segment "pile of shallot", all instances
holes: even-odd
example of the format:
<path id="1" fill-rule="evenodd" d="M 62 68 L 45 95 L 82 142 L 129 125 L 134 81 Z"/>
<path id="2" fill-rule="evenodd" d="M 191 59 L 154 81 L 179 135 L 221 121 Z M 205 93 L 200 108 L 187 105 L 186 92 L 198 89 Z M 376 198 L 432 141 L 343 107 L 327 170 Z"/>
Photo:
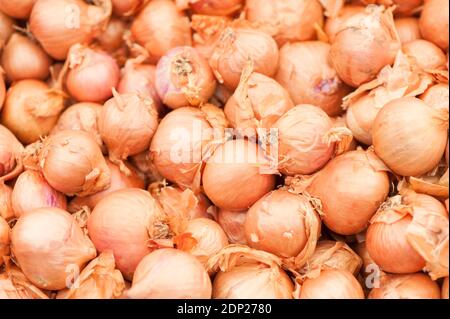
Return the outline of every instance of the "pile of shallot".
<path id="1" fill-rule="evenodd" d="M 449 0 L 48 0 L 0 1 L 0 298 L 79 299 L 123 299 L 148 298 L 171 299 L 249 298 L 256 299 L 373 299 L 448 298 L 449 256 Z"/>

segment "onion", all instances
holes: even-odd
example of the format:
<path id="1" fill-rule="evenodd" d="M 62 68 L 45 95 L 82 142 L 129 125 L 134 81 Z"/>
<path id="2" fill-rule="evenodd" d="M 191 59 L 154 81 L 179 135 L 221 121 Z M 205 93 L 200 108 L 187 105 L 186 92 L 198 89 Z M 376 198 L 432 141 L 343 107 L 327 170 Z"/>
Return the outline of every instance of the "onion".
<path id="1" fill-rule="evenodd" d="M 142 0 L 112 0 L 113 10 L 114 14 L 118 16 L 126 16 L 124 17 L 130 16 L 136 14 L 142 5 L 146 1 Z"/>
<path id="2" fill-rule="evenodd" d="M 3 50 L 1 58 L 1 62 L 8 79 L 12 82 L 27 79 L 34 79 L 43 80 L 47 78 L 49 74 L 49 69 L 51 64 L 51 60 L 41 47 L 36 44 L 30 39 L 16 32 L 17 33 L 12 34 Z"/>
<path id="3" fill-rule="evenodd" d="M 152 65 L 146 64 L 142 64 L 138 63 L 133 60 L 128 60 L 125 66 L 122 70 L 122 75 L 120 81 L 118 85 L 117 90 L 120 94 L 133 93 L 137 93 L 141 95 L 146 95 L 152 98 L 154 102 L 155 107 L 160 114 L 164 112 L 164 107 L 156 91 L 155 84 L 155 79 L 156 67 Z"/>
<path id="4" fill-rule="evenodd" d="M 179 10 L 173 1 L 161 0 L 149 2 L 134 20 L 131 27 L 131 31 L 133 36 L 140 45 L 144 46 L 150 55 L 152 62 L 156 62 L 171 49 L 180 46 L 190 46 L 192 40 L 189 20 L 185 14 Z"/>
<path id="5" fill-rule="evenodd" d="M 450 278 L 446 277 L 442 285 L 441 294 L 441 298 L 444 299 L 449 299 L 449 279 Z"/>
<path id="6" fill-rule="evenodd" d="M 66 63 L 68 63 L 69 68 L 65 84 L 72 97 L 81 102 L 102 102 L 112 96 L 112 88 L 115 88 L 118 84 L 120 76 L 120 71 L 116 62 L 111 56 L 104 52 L 91 49 L 78 44 L 70 49 Z"/>
<path id="7" fill-rule="evenodd" d="M 447 61 L 447 57 L 439 47 L 435 45 L 431 42 L 424 40 L 419 39 L 410 42 L 406 44 L 404 44 L 402 48 L 405 54 L 414 59 L 418 67 L 424 70 L 431 69 L 444 69 Z"/>
<path id="8" fill-rule="evenodd" d="M 401 196 L 395 196 L 387 201 L 380 209 L 371 222 L 367 232 L 367 238 L 366 245 L 371 258 L 384 270 L 393 273 L 410 273 L 422 270 L 425 266 L 425 260 L 416 250 L 417 245 L 412 246 L 412 243 L 417 243 L 417 241 L 412 241 L 413 231 L 419 235 L 425 236 L 423 240 L 429 240 L 426 233 L 419 234 L 416 232 L 421 230 L 417 228 L 417 224 L 422 222 L 420 219 L 421 215 L 415 211 L 417 207 L 410 208 L 405 206 L 404 201 Z M 413 228 L 416 223 L 416 229 Z"/>
<path id="9" fill-rule="evenodd" d="M 381 279 L 380 286 L 381 287 L 372 289 L 368 297 L 370 299 L 440 299 L 440 291 L 439 286 L 426 275 L 422 273 L 414 273 L 416 274 L 394 275 L 385 274 Z"/>
<path id="10" fill-rule="evenodd" d="M 111 183 L 109 187 L 104 190 L 88 196 L 82 197 L 76 197 L 72 199 L 69 205 L 69 212 L 74 213 L 82 209 L 86 206 L 91 210 L 93 210 L 99 201 L 111 193 L 117 190 L 128 188 L 144 188 L 144 182 L 142 178 L 138 175 L 136 171 L 132 166 L 127 163 L 123 163 L 131 175 L 127 175 L 120 170 L 119 166 L 114 164 L 109 161 L 105 161 L 109 169 L 111 178 Z"/>
<path id="11" fill-rule="evenodd" d="M 123 46 L 123 39 L 125 32 L 128 27 L 125 22 L 117 18 L 113 17 L 109 21 L 106 28 L 103 33 L 102 32 L 100 36 L 96 37 L 100 47 L 107 52 L 111 53 L 119 49 Z"/>
<path id="12" fill-rule="evenodd" d="M 67 206 L 66 197 L 62 194 L 51 187 L 46 181 L 42 175 L 38 172 L 28 170 L 19 175 L 14 186 L 11 199 L 14 212 L 17 218 L 35 209 L 40 208 L 51 207 L 60 208 L 65 210 Z"/>
<path id="13" fill-rule="evenodd" d="M 439 46 L 442 50 L 447 50 L 449 46 L 448 37 L 449 39 L 449 1 L 445 0 L 426 0 L 421 13 L 419 23 L 420 31 L 424 39 L 430 41 Z"/>
<path id="14" fill-rule="evenodd" d="M 14 30 L 13 25 L 14 25 L 14 21 L 7 15 L 0 10 L 0 50 L 2 49 L 4 44 L 7 43 L 8 40 L 11 34 L 13 34 Z"/>
<path id="15" fill-rule="evenodd" d="M 66 130 L 57 133 L 48 137 L 44 142 L 37 154 L 39 167 L 48 183 L 55 189 L 70 196 L 74 195 L 85 196 L 99 192 L 109 187 L 110 183 L 110 173 L 99 147 L 90 134 L 82 131 L 75 131 Z"/>
<path id="16" fill-rule="evenodd" d="M 391 102 L 384 106 L 377 116 L 373 125 L 373 145 L 378 156 L 397 174 L 405 176 L 419 176 L 433 169 L 443 157 L 447 141 L 448 117 L 448 109 L 442 109 L 436 110 L 429 107 L 419 99 L 411 97 L 405 97 Z"/>
<path id="17" fill-rule="evenodd" d="M 187 0 L 189 6 L 194 13 L 207 15 L 220 16 L 224 16 L 232 14 L 241 9 L 243 5 L 244 0 Z"/>
<path id="18" fill-rule="evenodd" d="M 99 6 L 90 5 L 82 0 L 38 0 L 33 7 L 30 18 L 29 23 L 30 30 L 43 47 L 48 54 L 55 59 L 62 60 L 66 58 L 71 46 L 77 43 L 88 44 L 93 41 L 95 35 L 101 32 L 110 16 L 112 8 L 110 0 L 103 0 L 99 1 Z"/>
<path id="19" fill-rule="evenodd" d="M 238 211 L 247 209 L 268 192 L 274 188 L 275 184 L 275 176 L 264 170 L 268 170 L 268 160 L 258 145 L 247 140 L 231 140 L 219 146 L 208 160 L 204 170 L 202 180 L 205 193 L 218 208 Z"/>
<path id="20" fill-rule="evenodd" d="M 282 173 L 286 175 L 309 174 L 316 172 L 326 164 L 331 158 L 335 149 L 335 145 L 332 134 L 333 123 L 325 112 L 316 106 L 304 104 L 297 106 L 286 113 L 274 124 L 274 128 L 278 130 L 278 148 L 279 168 Z"/>
<path id="21" fill-rule="evenodd" d="M 212 71 L 208 63 L 194 48 L 185 46 L 171 49 L 160 59 L 156 68 L 155 83 L 156 89 L 159 96 L 163 103 L 173 109 L 189 105 L 196 106 L 206 103 L 214 93 L 216 86 L 216 82 Z"/>
<path id="22" fill-rule="evenodd" d="M 29 17 L 34 4 L 37 0 L 23 0 L 15 2 L 10 1 L 6 0 L 0 0 L 0 10 L 9 16 L 19 19 L 28 19 Z"/>
<path id="23" fill-rule="evenodd" d="M 421 39 L 421 36 L 419 28 L 419 21 L 417 18 L 413 17 L 406 17 L 402 18 L 398 18 L 394 20 L 395 26 L 400 40 L 402 44 L 405 44 L 415 40 Z"/>
<path id="24" fill-rule="evenodd" d="M 280 53 L 280 67 L 275 77 L 278 82 L 288 90 L 295 104 L 311 104 L 316 105 L 323 109 L 328 115 L 335 116 L 343 112 L 341 106 L 342 102 L 342 98 L 350 92 L 349 88 L 339 79 L 335 69 L 331 64 L 330 57 L 330 45 L 319 41 L 310 42 L 288 43 L 281 48 Z"/>
<path id="25" fill-rule="evenodd" d="M 448 109 L 449 107 L 449 88 L 448 84 L 440 83 L 432 86 L 427 89 L 419 98 L 427 104 L 433 108 L 437 109 L 441 108 Z"/>
<path id="26" fill-rule="evenodd" d="M 197 218 L 189 221 L 185 224 L 181 233 L 174 238 L 174 243 L 177 249 L 187 252 L 198 258 L 202 263 L 206 263 L 209 258 L 220 251 L 224 247 L 228 245 L 228 240 L 227 236 L 219 224 L 212 220 L 207 218 Z"/>
<path id="27" fill-rule="evenodd" d="M 3 258 L 10 255 L 10 248 L 9 246 L 10 244 L 10 237 L 9 232 L 10 234 L 10 228 L 8 224 L 5 219 L 1 216 L 0 217 L 0 266 L 2 266 L 4 261 Z"/>
<path id="28" fill-rule="evenodd" d="M 152 140 L 150 148 L 151 156 L 151 160 L 160 174 L 166 179 L 175 183 L 182 188 L 191 188 L 194 192 L 198 192 L 200 184 L 204 156 L 209 146 L 214 140 L 212 128 L 216 128 L 215 133 L 223 131 L 227 124 L 222 110 L 212 105 L 208 105 L 200 109 L 189 107 L 185 107 L 174 110 L 162 119 Z"/>
<path id="29" fill-rule="evenodd" d="M 336 34 L 342 30 L 346 25 L 347 20 L 349 20 L 353 15 L 363 13 L 365 9 L 365 6 L 355 5 L 346 5 L 341 8 L 336 16 L 332 16 L 327 19 L 325 23 L 324 30 L 327 36 L 330 43 L 333 43 L 335 40 Z"/>
<path id="30" fill-rule="evenodd" d="M 44 82 L 33 80 L 22 80 L 12 85 L 8 91 L 3 109 L 1 115 L 1 120 L 2 124 L 9 128 L 20 141 L 27 144 L 37 141 L 39 138 L 48 134 L 56 123 L 60 113 L 64 107 L 64 96 L 62 92 L 51 88 Z"/>
<path id="31" fill-rule="evenodd" d="M 23 167 L 22 160 L 22 156 L 23 146 L 9 130 L 2 125 L 0 125 L 0 183 L 7 181 L 17 176 L 22 171 Z"/>
<path id="32" fill-rule="evenodd" d="M 343 235 L 349 235 L 356 234 L 364 230 L 368 225 L 370 219 L 384 201 L 388 194 L 390 185 L 388 174 L 380 161 L 373 152 L 357 150 L 345 153 L 333 159 L 312 179 L 311 184 L 307 187 L 307 191 L 313 196 L 320 199 L 324 215 L 323 219 L 324 223 L 328 228 L 337 233 Z"/>
<path id="33" fill-rule="evenodd" d="M 318 242 L 313 255 L 308 260 L 306 264 L 301 271 L 304 273 L 310 273 L 322 268 L 327 269 L 332 269 L 345 270 L 356 276 L 359 272 L 363 264 L 362 259 L 347 245 L 344 242 L 336 241 L 323 240 Z"/>
<path id="34" fill-rule="evenodd" d="M 318 239 L 320 235 L 320 221 L 319 216 L 313 205 L 305 195 L 297 194 L 285 189 L 279 189 L 269 193 L 254 204 L 248 211 L 245 223 L 245 233 L 247 242 L 250 247 L 266 251 L 274 254 L 282 258 L 285 264 L 292 265 L 297 269 L 305 264 L 308 259 L 313 253 Z"/>
<path id="35" fill-rule="evenodd" d="M 194 219 L 202 219 L 210 217 L 208 210 L 210 204 L 206 196 L 201 193 L 196 194 L 188 188 L 184 190 L 177 187 L 168 186 L 164 183 L 157 182 L 150 185 L 149 190 L 152 195 L 158 202 L 167 216 L 175 233 L 180 233 L 185 224 Z"/>
<path id="36" fill-rule="evenodd" d="M 275 30 L 274 38 L 280 46 L 287 42 L 311 40 L 316 38 L 316 28 L 322 26 L 323 22 L 323 12 L 321 4 L 316 0 L 291 0 L 285 1 L 269 0 L 247 0 L 245 9 L 246 19 L 271 26 Z"/>
<path id="37" fill-rule="evenodd" d="M 374 4 L 384 5 L 388 7 L 395 5 L 395 13 L 397 13 L 401 15 L 411 15 L 415 13 L 423 3 L 423 0 L 358 0 L 363 4 L 367 4 L 365 5 Z"/>
<path id="38" fill-rule="evenodd" d="M 159 249 L 146 256 L 139 264 L 133 277 L 133 282 L 131 288 L 125 294 L 128 298 L 149 299 L 204 299 L 211 298 L 211 282 L 203 266 L 196 258 L 189 254 L 175 249 Z"/>
<path id="39" fill-rule="evenodd" d="M 211 272 L 218 272 L 214 279 L 212 297 L 216 299 L 292 299 L 294 290 L 294 286 L 288 275 L 281 269 L 281 260 L 277 257 L 267 252 L 251 249 L 247 246 L 235 245 L 229 245 L 221 250 L 219 253 L 210 258 L 208 262 L 207 269 Z"/>
<path id="40" fill-rule="evenodd" d="M 98 118 L 102 108 L 102 105 L 94 103 L 80 103 L 74 104 L 69 107 L 62 113 L 53 129 L 52 128 L 51 134 L 55 134 L 61 131 L 67 130 L 82 131 L 89 133 L 96 141 L 99 146 L 103 147 L 103 142 L 100 135 L 98 127 Z"/>
<path id="41" fill-rule="evenodd" d="M 5 272 L 0 274 L 0 299 L 48 299 L 49 297 L 42 291 L 31 283 L 25 276 L 19 268 L 11 265 L 7 263 L 5 268 Z"/>
<path id="42" fill-rule="evenodd" d="M 109 151 L 109 158 L 114 163 L 119 163 L 123 160 L 126 160 L 128 156 L 137 154 L 144 151 L 149 148 L 151 140 L 156 130 L 158 123 L 158 114 L 153 104 L 153 100 L 148 96 L 141 96 L 135 93 L 120 95 L 114 90 L 114 97 L 106 102 L 103 107 L 99 116 L 98 125 L 101 136 Z"/>
<path id="43" fill-rule="evenodd" d="M 341 31 L 336 34 L 335 40 L 331 46 L 330 57 L 339 77 L 346 83 L 351 86 L 356 87 L 373 79 L 384 66 L 389 65 L 393 63 L 397 52 L 400 47 L 400 41 L 396 32 L 391 9 L 386 10 L 382 7 L 371 6 L 367 8 L 365 12 L 356 14 L 346 21 L 346 25 Z"/>
<path id="44" fill-rule="evenodd" d="M 112 299 L 120 297 L 125 288 L 125 283 L 120 271 L 115 269 L 115 262 L 113 254 L 110 252 L 103 252 L 88 264 L 74 281 L 73 285 L 68 289 L 59 291 L 56 297 L 58 299 Z"/>
<path id="45" fill-rule="evenodd" d="M 88 261 L 92 259 L 97 255 L 93 244 L 78 225 L 73 217 L 63 210 L 58 208 L 40 208 L 27 213 L 19 218 L 11 233 L 11 249 L 16 259 L 27 278 L 40 289 L 57 290 L 66 288 L 68 275 L 67 271 L 68 267 L 74 267 L 73 271 L 80 271 Z"/>
<path id="46" fill-rule="evenodd" d="M 122 273 L 126 279 L 130 280 L 137 266 L 142 259 L 155 248 L 155 244 L 150 244 L 159 239 L 166 239 L 169 235 L 170 230 L 166 222 L 166 218 L 160 207 L 152 196 L 147 192 L 143 190 L 134 188 L 128 188 L 116 191 L 103 198 L 95 207 L 90 216 L 87 224 L 89 235 L 98 251 L 102 252 L 107 250 L 111 250 L 115 256 L 116 266 Z"/>
<path id="47" fill-rule="evenodd" d="M 286 112 L 294 106 L 289 94 L 281 85 L 271 78 L 259 73 L 253 72 L 252 67 L 244 68 L 238 88 L 231 97 L 227 99 L 224 111 L 226 116 L 230 123 L 234 128 L 241 129 L 249 132 L 251 136 L 256 133 L 255 130 L 259 128 L 270 129 L 277 120 Z"/>
<path id="48" fill-rule="evenodd" d="M 249 60 L 252 60 L 254 64 L 254 71 L 262 74 L 271 77 L 276 73 L 278 66 L 278 62 L 279 56 L 277 44 L 272 37 L 262 31 L 251 29 L 226 27 L 221 34 L 215 45 L 212 55 L 210 59 L 210 64 L 219 83 L 224 84 L 228 89 L 232 90 L 236 89 L 239 83 L 241 74 Z"/>
<path id="49" fill-rule="evenodd" d="M 222 228 L 226 234 L 230 243 L 246 245 L 247 243 L 245 236 L 245 231 L 244 227 L 247 214 L 247 211 L 242 211 L 238 212 L 220 209 L 217 216 L 217 221 Z"/>
<path id="50" fill-rule="evenodd" d="M 357 280 L 349 271 L 336 269 L 330 269 L 326 270 L 322 270 L 317 277 L 307 278 L 303 283 L 300 290 L 299 299 L 363 299 L 365 298 L 363 290 L 361 286 Z"/>
<path id="51" fill-rule="evenodd" d="M 4 220 L 9 220 L 15 217 L 11 201 L 12 188 L 2 182 L 0 182 L 0 217 L 6 219 Z"/>

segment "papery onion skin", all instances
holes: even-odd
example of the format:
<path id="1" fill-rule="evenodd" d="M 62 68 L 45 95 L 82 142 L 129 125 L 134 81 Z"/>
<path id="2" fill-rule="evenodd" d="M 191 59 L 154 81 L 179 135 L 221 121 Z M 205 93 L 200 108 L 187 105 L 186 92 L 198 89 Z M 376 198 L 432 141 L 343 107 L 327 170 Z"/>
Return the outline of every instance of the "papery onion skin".
<path id="1" fill-rule="evenodd" d="M 444 154 L 447 141 L 448 117 L 448 110 L 435 110 L 431 108 L 419 99 L 411 97 L 406 97 L 392 101 L 383 107 L 376 117 L 372 131 L 374 149 L 377 154 L 387 165 L 391 170 L 397 174 L 404 176 L 419 176 L 433 169 L 439 162 Z"/>
<path id="2" fill-rule="evenodd" d="M 111 53 L 119 49 L 123 44 L 123 38 L 125 31 L 128 27 L 125 22 L 117 18 L 113 17 L 109 21 L 105 31 L 100 34 L 97 38 L 100 47 L 107 52 Z"/>
<path id="3" fill-rule="evenodd" d="M 133 299 L 207 299 L 211 298 L 211 281 L 207 273 L 201 263 L 193 256 L 185 252 L 170 248 L 168 249 L 159 249 L 146 256 L 139 264 L 133 277 L 133 283 L 131 288 L 125 293 L 126 297 Z"/>
<path id="4" fill-rule="evenodd" d="M 52 128 L 51 134 L 55 134 L 61 131 L 67 130 L 84 131 L 91 134 L 91 136 L 95 139 L 99 146 L 103 147 L 103 142 L 100 135 L 98 128 L 98 118 L 102 108 L 101 104 L 85 102 L 81 103 L 74 104 L 69 107 L 62 113 L 53 129 Z"/>
<path id="5" fill-rule="evenodd" d="M 217 253 L 224 247 L 228 245 L 228 239 L 225 233 L 219 224 L 212 220 L 207 218 L 198 218 L 190 220 L 186 224 L 184 230 L 175 240 L 176 248 L 189 253 L 197 257 L 201 262 L 206 262 L 208 258 Z"/>
<path id="6" fill-rule="evenodd" d="M 12 82 L 27 79 L 35 79 L 42 80 L 46 79 L 49 74 L 49 69 L 51 64 L 51 60 L 48 56 L 38 45 L 28 38 L 18 33 L 12 34 L 3 50 L 1 58 L 2 65 L 8 79 Z"/>
<path id="7" fill-rule="evenodd" d="M 228 98 L 224 110 L 225 114 L 228 120 L 233 127 L 239 129 L 253 129 L 262 128 L 271 129 L 273 124 L 286 112 L 295 106 L 288 93 L 281 85 L 271 78 L 259 73 L 252 72 L 247 79 L 242 77 L 238 88 L 242 91 L 236 90 L 232 96 Z"/>
<path id="8" fill-rule="evenodd" d="M 263 250 L 284 258 L 296 257 L 302 253 L 311 246 L 315 246 L 317 239 L 320 234 L 320 221 L 319 217 L 311 205 L 307 197 L 300 195 L 294 194 L 284 189 L 279 189 L 271 192 L 259 200 L 248 210 L 245 223 L 245 233 L 247 242 L 249 246 L 255 249 Z M 316 218 L 316 223 L 312 220 Z"/>
<path id="9" fill-rule="evenodd" d="M 449 277 L 446 277 L 442 285 L 441 292 L 441 299 L 449 299 Z"/>
<path id="10" fill-rule="evenodd" d="M 11 249 L 17 261 L 24 273 L 31 282 L 39 288 L 50 290 L 57 290 L 65 288 L 67 284 L 68 273 L 66 272 L 69 266 L 76 267 L 80 271 L 87 262 L 96 256 L 96 250 L 92 243 L 82 230 L 73 217 L 65 211 L 57 208 L 40 208 L 26 214 L 21 217 L 13 228 L 11 235 Z"/>
<path id="11" fill-rule="evenodd" d="M 331 120 L 323 110 L 313 105 L 303 104 L 293 108 L 286 113 L 275 123 L 273 127 L 278 130 L 278 145 L 279 167 L 280 171 L 285 175 L 308 174 L 314 173 L 324 166 L 332 157 L 335 147 L 335 143 L 328 143 L 325 139 L 327 133 L 332 129 L 333 125 Z"/>
<path id="12" fill-rule="evenodd" d="M 23 215 L 38 208 L 53 207 L 66 210 L 67 206 L 67 201 L 65 196 L 51 187 L 40 173 L 35 171 L 27 170 L 19 175 L 15 183 L 12 194 L 12 205 L 16 217 L 18 218 Z"/>
<path id="13" fill-rule="evenodd" d="M 229 242 L 235 244 L 239 244 L 246 245 L 247 243 L 245 236 L 245 228 L 244 228 L 246 217 L 247 211 L 238 211 L 240 212 L 219 209 L 217 217 L 217 221 L 227 235 Z"/>
<path id="14" fill-rule="evenodd" d="M 219 83 L 224 84 L 228 89 L 232 90 L 236 89 L 239 83 L 241 74 L 250 58 L 254 64 L 254 71 L 265 75 L 271 77 L 276 73 L 278 66 L 279 54 L 277 45 L 274 39 L 269 35 L 260 30 L 240 28 L 235 29 L 231 28 L 226 28 L 221 34 L 219 39 L 216 42 L 209 62 Z"/>
<path id="15" fill-rule="evenodd" d="M 100 254 L 87 265 L 75 280 L 73 285 L 68 289 L 62 290 L 57 293 L 56 299 L 112 299 L 119 298 L 125 288 L 125 283 L 122 275 L 119 270 L 115 269 L 115 264 L 114 255 L 109 251 Z"/>
<path id="16" fill-rule="evenodd" d="M 21 270 L 17 267 L 12 265 L 9 261 L 7 266 L 5 266 L 5 271 L 0 274 L 0 299 L 49 299 L 49 297 L 42 291 L 31 283 L 25 276 Z"/>
<path id="17" fill-rule="evenodd" d="M 28 19 L 34 4 L 37 0 L 24 0 L 16 1 L 4 0 L 0 0 L 0 11 L 1 11 L 10 16 L 14 18 L 23 19 Z"/>
<path id="18" fill-rule="evenodd" d="M 421 39 L 411 41 L 403 45 L 402 49 L 407 56 L 412 57 L 417 64 L 416 65 L 424 70 L 431 69 L 440 69 L 445 68 L 447 58 L 443 51 L 437 46 L 431 42 Z"/>
<path id="19" fill-rule="evenodd" d="M 307 278 L 300 288 L 300 299 L 363 299 L 365 298 L 363 290 L 356 278 L 349 272 L 345 270 L 330 269 L 328 270 L 322 270 L 319 276 L 315 278 Z"/>
<path id="20" fill-rule="evenodd" d="M 197 108 L 189 107 L 183 107 L 170 112 L 160 123 L 155 133 L 150 146 L 151 159 L 159 173 L 168 180 L 175 183 L 182 188 L 195 188 L 201 173 L 203 165 L 202 162 L 206 146 L 214 139 L 212 132 L 212 126 L 204 112 Z"/>
<path id="21" fill-rule="evenodd" d="M 2 182 L 0 182 L 0 217 L 6 219 L 4 220 L 9 220 L 15 217 L 12 207 L 11 199 L 12 189 L 10 186 L 6 185 Z"/>
<path id="22" fill-rule="evenodd" d="M 330 43 L 333 43 L 338 32 L 345 28 L 345 21 L 355 14 L 364 12 L 365 8 L 364 6 L 348 4 L 341 8 L 336 17 L 329 17 L 326 21 L 324 26 L 324 30 L 327 36 Z"/>
<path id="23" fill-rule="evenodd" d="M 4 265 L 3 264 L 3 257 L 9 256 L 10 250 L 9 246 L 10 242 L 10 237 L 9 232 L 10 234 L 10 228 L 8 224 L 5 219 L 1 216 L 0 217 L 0 266 Z"/>
<path id="24" fill-rule="evenodd" d="M 308 193 L 321 200 L 324 214 L 323 220 L 325 225 L 330 229 L 335 232 L 342 235 L 349 235 L 356 234 L 364 230 L 368 225 L 370 219 L 387 197 L 390 185 L 388 174 L 384 171 L 373 166 L 372 162 L 377 160 L 376 156 L 371 153 L 367 153 L 361 150 L 356 150 L 345 153 L 333 159 L 320 171 L 307 188 Z"/>
<path id="25" fill-rule="evenodd" d="M 324 268 L 331 268 L 335 269 L 346 270 L 356 276 L 357 276 L 363 264 L 362 259 L 347 245 L 343 242 L 339 241 L 324 240 L 320 240 L 317 244 L 313 255 L 309 258 L 307 263 L 304 268 L 306 273 L 309 271 L 313 271 L 317 268 L 323 267 Z"/>
<path id="26" fill-rule="evenodd" d="M 22 156 L 23 146 L 17 139 L 15 135 L 9 130 L 7 128 L 0 124 L 0 183 L 4 182 L 17 176 L 23 169 L 22 160 L 21 161 Z"/>
<path id="27" fill-rule="evenodd" d="M 412 17 L 404 17 L 402 18 L 398 18 L 394 20 L 395 26 L 402 44 L 405 44 L 415 40 L 421 39 L 421 36 L 419 26 L 419 22 L 418 18 Z"/>
<path id="28" fill-rule="evenodd" d="M 74 195 L 85 196 L 96 193 L 109 187 L 110 183 L 110 173 L 100 148 L 90 134 L 82 131 L 75 131 L 66 130 L 57 133 L 48 137 L 43 143 L 42 149 L 39 155 L 39 164 L 43 174 L 48 183 L 55 189 L 68 195 Z"/>
<path id="29" fill-rule="evenodd" d="M 114 97 L 105 103 L 100 113 L 98 122 L 99 132 L 109 151 L 109 158 L 114 162 L 127 159 L 128 156 L 135 155 L 148 149 L 152 138 L 158 125 L 158 113 L 155 108 L 153 101 L 149 96 L 139 96 L 139 94 L 133 93 L 121 95 L 114 93 Z"/>
<path id="30" fill-rule="evenodd" d="M 71 46 L 77 43 L 87 44 L 93 41 L 95 35 L 109 17 L 111 12 L 111 4 L 110 0 L 102 2 L 105 6 L 102 8 L 89 5 L 83 0 L 37 0 L 31 12 L 29 23 L 30 30 L 43 47 L 46 52 L 52 57 L 57 60 L 65 60 Z"/>
<path id="31" fill-rule="evenodd" d="M 280 47 L 287 42 L 311 40 L 316 37 L 316 31 L 315 27 L 323 25 L 323 10 L 321 4 L 316 0 L 286 0 L 282 1 L 272 0 L 247 0 L 245 10 L 246 18 L 250 21 L 266 24 L 272 27 L 276 30 L 274 37 Z"/>
<path id="32" fill-rule="evenodd" d="M 156 68 L 155 81 L 155 85 L 158 95 L 164 104 L 173 109 L 185 106 L 197 106 L 207 102 L 214 93 L 216 86 L 216 80 L 207 60 L 198 53 L 195 48 L 186 46 L 174 48 L 168 51 L 159 61 Z"/>
<path id="33" fill-rule="evenodd" d="M 153 238 L 151 236 L 157 235 L 162 219 L 162 214 L 161 209 L 152 196 L 147 192 L 143 190 L 134 188 L 128 188 L 116 191 L 103 198 L 95 207 L 88 220 L 87 226 L 90 237 L 98 251 L 102 252 L 106 250 L 111 250 L 114 254 L 116 262 L 116 266 L 122 273 L 126 279 L 130 280 L 133 276 L 134 271 L 141 260 L 154 249 L 149 245 L 149 241 Z"/>
<path id="34" fill-rule="evenodd" d="M 3 105 L 6 95 L 6 91 L 5 82 L 3 76 L 3 74 L 0 74 L 0 110 L 2 109 Z M 0 70 L 0 72 L 3 72 L 3 70 Z"/>
<path id="35" fill-rule="evenodd" d="M 283 270 L 279 269 L 275 276 L 272 269 L 264 265 L 255 263 L 253 264 L 250 263 L 234 267 L 230 270 L 223 272 L 219 272 L 215 277 L 213 284 L 213 291 L 212 298 L 217 299 L 292 299 L 292 295 L 294 290 L 294 285 L 287 274 Z"/>
<path id="36" fill-rule="evenodd" d="M 242 0 L 190 0 L 190 7 L 195 13 L 200 14 L 219 16 L 223 16 L 232 14 L 239 10 L 242 6 L 244 1 Z"/>
<path id="37" fill-rule="evenodd" d="M 307 42 L 289 43 L 283 46 L 280 51 L 280 66 L 275 78 L 290 94 L 292 99 L 295 104 L 312 104 L 321 108 L 330 116 L 336 116 L 343 112 L 341 106 L 342 102 L 342 98 L 350 92 L 350 88 L 341 81 L 336 72 L 330 60 L 330 45 L 326 43 L 318 41 L 309 41 Z"/>
<path id="38" fill-rule="evenodd" d="M 204 170 L 202 178 L 204 191 L 214 204 L 220 208 L 236 211 L 240 211 L 248 208 L 264 195 L 274 188 L 275 184 L 275 175 L 263 171 L 269 166 L 268 161 L 263 152 L 258 145 L 247 140 L 238 139 L 229 141 L 219 146 L 208 160 Z"/>
<path id="39" fill-rule="evenodd" d="M 81 102 L 95 102 L 99 103 L 104 101 L 112 96 L 112 88 L 117 87 L 120 77 L 120 71 L 116 61 L 107 53 L 99 50 L 95 50 L 77 45 L 71 49 L 68 56 L 69 64 L 69 69 L 66 79 L 66 86 L 71 96 Z"/>
<path id="40" fill-rule="evenodd" d="M 415 274 L 395 275 L 387 274 L 382 277 L 380 281 L 380 288 L 373 288 L 369 294 L 368 299 L 440 299 L 440 290 L 438 285 L 430 279 L 430 277 L 423 273 L 413 273 Z"/>
<path id="41" fill-rule="evenodd" d="M 164 112 L 164 107 L 161 100 L 158 95 L 156 91 L 155 84 L 155 77 L 156 67 L 152 65 L 148 64 L 137 64 L 133 62 L 126 64 L 122 71 L 122 75 L 118 85 L 117 90 L 120 94 L 131 93 L 136 93 L 150 96 L 153 100 L 156 108 L 160 114 Z"/>
<path id="42" fill-rule="evenodd" d="M 111 183 L 109 187 L 104 190 L 88 196 L 80 197 L 74 197 L 69 204 L 69 212 L 75 213 L 80 210 L 85 206 L 92 210 L 94 209 L 98 202 L 111 193 L 117 190 L 128 188 L 144 188 L 144 182 L 142 178 L 138 175 L 136 171 L 132 166 L 127 163 L 124 163 L 129 171 L 129 175 L 128 176 L 120 170 L 119 166 L 114 164 L 107 160 L 106 163 L 109 169 L 111 178 Z"/>
<path id="43" fill-rule="evenodd" d="M 1 113 L 1 123 L 10 129 L 21 142 L 28 144 L 36 141 L 40 138 L 48 134 L 56 123 L 60 113 L 64 107 L 64 98 L 62 93 L 51 89 L 46 83 L 36 80 L 22 80 L 12 85 L 7 92 L 6 100 Z"/>
<path id="44" fill-rule="evenodd" d="M 112 0 L 113 10 L 114 14 L 118 16 L 125 16 L 125 17 L 133 15 L 139 10 L 141 5 L 146 1 L 143 0 Z"/>
<path id="45" fill-rule="evenodd" d="M 449 1 L 445 0 L 426 0 L 421 13 L 419 23 L 420 31 L 424 39 L 425 39 L 434 43 L 444 50 L 448 49 L 449 45 Z"/>
<path id="46" fill-rule="evenodd" d="M 427 104 L 433 108 L 437 109 L 442 108 L 449 108 L 449 88 L 448 84 L 442 83 L 438 83 L 428 88 L 419 98 Z"/>
<path id="47" fill-rule="evenodd" d="M 382 7 L 373 7 L 364 13 L 356 14 L 351 17 L 351 21 L 346 21 L 346 27 L 336 34 L 335 41 L 331 44 L 330 56 L 333 64 L 341 80 L 353 87 L 357 87 L 375 78 L 379 71 L 385 66 L 393 63 L 397 52 L 401 46 L 396 32 L 392 17 L 392 13 L 388 11 L 382 12 Z"/>
<path id="48" fill-rule="evenodd" d="M 178 9 L 173 1 L 167 1 L 157 0 L 148 3 L 134 20 L 131 27 L 132 34 L 136 41 L 146 49 L 150 55 L 151 61 L 156 62 L 169 50 L 175 47 L 182 46 L 191 46 L 192 43 L 189 19 Z"/>

